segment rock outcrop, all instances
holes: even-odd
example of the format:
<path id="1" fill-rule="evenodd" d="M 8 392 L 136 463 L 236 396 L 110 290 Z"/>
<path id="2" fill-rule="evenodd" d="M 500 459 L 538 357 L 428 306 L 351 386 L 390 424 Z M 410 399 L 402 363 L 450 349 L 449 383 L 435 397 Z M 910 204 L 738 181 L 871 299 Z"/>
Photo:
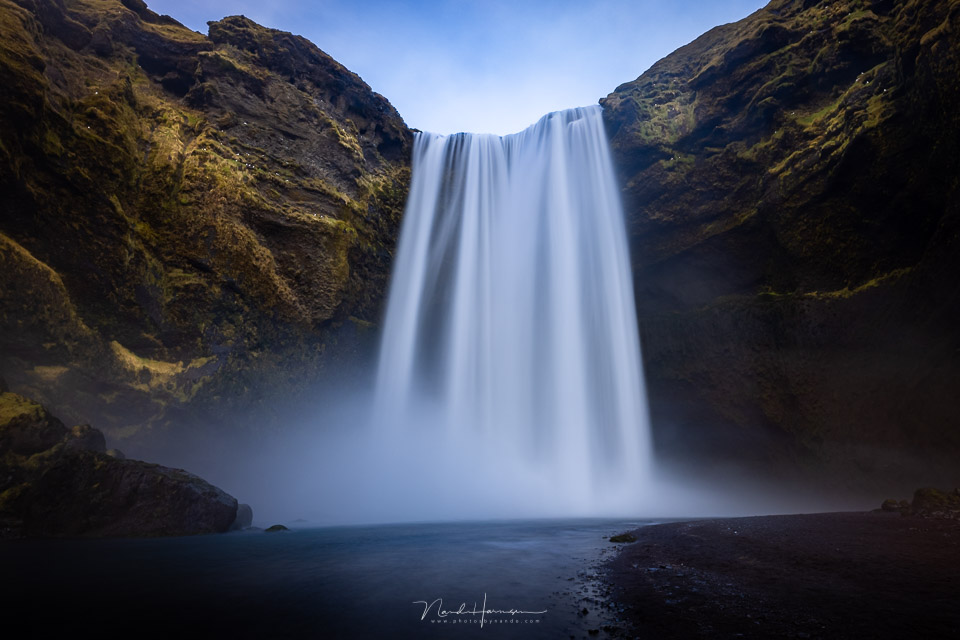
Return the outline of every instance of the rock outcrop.
<path id="1" fill-rule="evenodd" d="M 17 394 L 0 392 L 0 537 L 130 536 L 185 535 L 226 531 L 236 519 L 238 507 L 235 499 L 196 476 L 185 471 L 139 461 L 120 459 L 106 455 L 104 434 L 86 425 L 69 429 L 37 403 Z"/>
<path id="2" fill-rule="evenodd" d="M 913 501 L 898 500 L 891 498 L 883 501 L 879 510 L 889 512 L 899 512 L 905 516 L 917 516 L 926 518 L 949 519 L 960 519 L 960 489 L 955 489 L 951 492 L 939 490 L 935 488 L 926 487 L 918 489 L 914 492 Z"/>
<path id="3" fill-rule="evenodd" d="M 369 326 L 378 321 L 408 178 L 411 134 L 389 102 L 304 38 L 262 27 L 239 15 L 211 23 L 207 37 L 150 11 L 141 0 L 0 0 L 0 78 L 5 94 L 0 111 L 0 368 L 14 389 L 37 398 L 72 422 L 93 422 L 125 446 L 171 424 L 257 407 L 265 396 L 281 405 L 326 375 L 343 376 L 342 365 L 363 358 Z"/>
<path id="4" fill-rule="evenodd" d="M 949 492 L 927 487 L 916 490 L 911 504 L 909 514 L 923 517 L 949 519 L 960 519 L 960 488 Z"/>
<path id="5" fill-rule="evenodd" d="M 960 2 L 953 0 L 777 0 L 738 23 L 718 27 L 664 59 L 602 101 L 622 182 L 633 255 L 638 311 L 658 450 L 678 458 L 780 472 L 799 467 L 816 473 L 835 472 L 903 488 L 906 481 L 955 483 L 960 435 L 955 425 L 960 395 L 960 199 L 960 110 Z"/>

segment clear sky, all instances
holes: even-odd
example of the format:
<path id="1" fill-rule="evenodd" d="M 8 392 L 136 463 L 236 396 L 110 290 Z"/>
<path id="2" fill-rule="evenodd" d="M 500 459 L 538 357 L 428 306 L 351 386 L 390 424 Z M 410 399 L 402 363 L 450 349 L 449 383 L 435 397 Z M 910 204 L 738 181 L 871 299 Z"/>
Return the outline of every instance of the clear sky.
<path id="1" fill-rule="evenodd" d="M 658 60 L 716 25 L 738 20 L 767 4 L 762 0 L 232 0 L 146 0 L 152 10 L 170 15 L 191 28 L 206 34 L 206 22 L 241 13 L 263 25 L 302 35 L 364 79 L 374 90 L 388 98 L 410 127 L 439 133 L 464 131 L 506 134 L 521 130 L 550 111 L 596 103 L 620 84 L 633 80 Z"/>

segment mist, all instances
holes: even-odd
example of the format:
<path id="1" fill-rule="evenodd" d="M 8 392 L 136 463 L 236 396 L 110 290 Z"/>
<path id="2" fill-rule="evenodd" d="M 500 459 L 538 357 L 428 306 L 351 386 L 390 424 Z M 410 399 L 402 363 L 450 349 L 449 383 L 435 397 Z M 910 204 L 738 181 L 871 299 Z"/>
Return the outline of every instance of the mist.
<path id="1" fill-rule="evenodd" d="M 413 162 L 414 171 L 393 272 L 377 361 L 362 363 L 357 371 L 330 371 L 311 398 L 294 407 L 267 406 L 261 416 L 213 417 L 189 435 L 161 435 L 162 449 L 136 451 L 138 456 L 192 470 L 252 506 L 257 524 L 333 525 L 433 521 L 588 517 L 704 517 L 862 509 L 878 503 L 884 496 L 839 486 L 799 460 L 777 462 L 775 440 L 742 441 L 729 427 L 708 423 L 674 425 L 658 398 L 659 422 L 651 428 L 623 213 L 599 106 L 550 113 L 525 131 L 511 136 L 417 134 Z"/>
<path id="2" fill-rule="evenodd" d="M 508 441 L 493 449 L 478 439 L 475 446 L 462 446 L 444 438 L 443 425 L 426 417 L 416 423 L 391 425 L 407 435 L 397 438 L 385 437 L 383 427 L 373 422 L 374 389 L 369 386 L 329 394 L 318 388 L 315 399 L 281 414 L 282 430 L 267 434 L 252 433 L 253 425 L 238 425 L 238 418 L 210 429 L 238 428 L 234 437 L 182 436 L 176 445 L 160 450 L 138 452 L 144 458 L 193 471 L 252 507 L 256 526 L 279 524 L 310 526 L 470 520 L 581 517 L 657 518 L 715 517 L 862 509 L 876 507 L 884 493 L 843 489 L 841 484 L 825 481 L 819 484 L 760 472 L 730 461 L 696 459 L 654 464 L 644 484 L 627 485 L 594 501 L 591 494 L 537 465 Z"/>

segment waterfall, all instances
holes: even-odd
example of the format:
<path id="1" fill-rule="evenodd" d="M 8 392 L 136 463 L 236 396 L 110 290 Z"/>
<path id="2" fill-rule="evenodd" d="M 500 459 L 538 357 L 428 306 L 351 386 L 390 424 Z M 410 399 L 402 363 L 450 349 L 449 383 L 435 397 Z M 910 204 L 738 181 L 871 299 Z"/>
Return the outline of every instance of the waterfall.
<path id="1" fill-rule="evenodd" d="M 390 443 L 392 476 L 383 489 L 401 491 L 417 476 L 414 490 L 441 500 L 485 493 L 491 506 L 508 494 L 518 513 L 591 513 L 622 507 L 643 490 L 649 462 L 649 429 L 628 251 L 622 211 L 599 106 L 551 113 L 526 130 L 512 136 L 416 133 L 412 181 L 391 282 L 377 377 L 375 412 L 379 439 Z"/>

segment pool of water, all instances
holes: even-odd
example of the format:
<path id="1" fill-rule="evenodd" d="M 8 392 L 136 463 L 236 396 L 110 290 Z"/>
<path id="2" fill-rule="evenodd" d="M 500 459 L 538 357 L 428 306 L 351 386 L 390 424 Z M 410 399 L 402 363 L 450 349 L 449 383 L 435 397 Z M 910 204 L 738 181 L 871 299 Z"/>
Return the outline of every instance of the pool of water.
<path id="1" fill-rule="evenodd" d="M 541 638 L 598 637 L 588 631 L 618 624 L 616 611 L 604 606 L 603 588 L 597 577 L 598 566 L 616 547 L 604 538 L 652 522 L 592 519 L 411 524 L 306 528 L 277 533 L 250 531 L 221 535 L 158 539 L 10 541 L 0 544 L 2 609 L 29 622 L 32 633 L 75 633 L 85 630 L 124 637 L 401 638 Z"/>

